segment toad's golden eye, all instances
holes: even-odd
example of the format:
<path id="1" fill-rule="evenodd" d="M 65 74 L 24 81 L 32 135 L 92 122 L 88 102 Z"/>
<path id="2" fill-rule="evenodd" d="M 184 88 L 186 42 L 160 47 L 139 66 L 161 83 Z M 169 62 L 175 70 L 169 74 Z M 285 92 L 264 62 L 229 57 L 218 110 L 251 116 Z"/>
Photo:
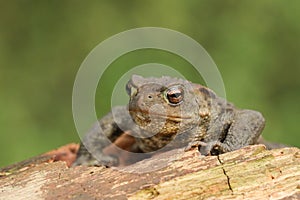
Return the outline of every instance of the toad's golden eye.
<path id="1" fill-rule="evenodd" d="M 184 92 L 182 88 L 183 87 L 178 86 L 174 86 L 166 90 L 165 95 L 166 95 L 166 99 L 167 99 L 169 103 L 174 105 L 178 104 L 182 102 L 184 97 Z"/>
<path id="2" fill-rule="evenodd" d="M 130 98 L 131 97 L 132 97 L 136 95 L 137 93 L 137 88 L 136 88 L 129 83 L 126 85 L 126 91 Z"/>

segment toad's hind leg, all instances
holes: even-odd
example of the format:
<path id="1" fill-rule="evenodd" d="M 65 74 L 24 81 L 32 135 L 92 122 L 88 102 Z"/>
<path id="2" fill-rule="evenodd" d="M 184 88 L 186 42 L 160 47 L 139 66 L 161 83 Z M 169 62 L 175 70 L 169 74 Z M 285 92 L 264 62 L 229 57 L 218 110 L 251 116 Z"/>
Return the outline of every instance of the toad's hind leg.
<path id="1" fill-rule="evenodd" d="M 208 142 L 206 146 L 202 150 L 203 153 L 207 155 L 207 154 L 216 155 L 227 152 L 239 149 L 245 146 L 249 145 L 256 144 L 259 137 L 265 125 L 265 121 L 261 113 L 251 110 L 238 110 L 235 114 L 232 121 L 229 126 L 226 133 L 225 132 L 224 137 L 217 141 Z"/>
<path id="2" fill-rule="evenodd" d="M 238 149 L 248 145 L 251 145 L 256 143 L 265 125 L 265 120 L 261 113 L 251 110 L 239 110 L 236 114 L 234 120 L 231 125 L 229 129 L 225 139 L 223 143 L 226 145 L 229 150 L 230 151 Z"/>

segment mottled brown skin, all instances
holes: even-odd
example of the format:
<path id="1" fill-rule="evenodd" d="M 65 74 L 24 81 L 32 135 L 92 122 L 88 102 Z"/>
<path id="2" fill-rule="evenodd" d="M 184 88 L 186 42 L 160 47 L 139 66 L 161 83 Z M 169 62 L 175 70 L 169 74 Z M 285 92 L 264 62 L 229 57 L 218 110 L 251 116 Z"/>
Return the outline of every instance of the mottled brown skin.
<path id="1" fill-rule="evenodd" d="M 125 149 L 134 152 L 145 152 L 143 153 L 155 152 L 161 149 L 166 150 L 185 146 L 187 150 L 193 146 L 197 146 L 202 155 L 216 155 L 238 149 L 242 147 L 256 143 L 264 127 L 265 121 L 261 113 L 251 110 L 238 109 L 234 105 L 219 97 L 211 90 L 201 85 L 192 83 L 186 80 L 168 77 L 154 78 L 144 78 L 134 74 L 127 84 L 126 89 L 130 97 L 128 106 L 114 107 L 111 112 L 99 120 L 100 128 L 96 124 L 92 130 L 86 134 L 79 150 L 77 159 L 74 165 L 118 165 L 119 159 L 117 155 L 104 154 L 103 149 L 110 145 L 126 131 L 130 131 L 135 138 L 136 142 Z"/>

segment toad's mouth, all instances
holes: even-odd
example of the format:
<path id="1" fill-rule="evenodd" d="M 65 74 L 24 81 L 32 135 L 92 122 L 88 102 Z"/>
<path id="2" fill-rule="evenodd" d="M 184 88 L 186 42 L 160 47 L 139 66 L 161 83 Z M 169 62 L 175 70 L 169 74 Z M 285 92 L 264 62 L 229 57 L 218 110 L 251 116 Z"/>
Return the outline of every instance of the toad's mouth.
<path id="1" fill-rule="evenodd" d="M 170 121 L 180 122 L 184 120 L 192 119 L 192 116 L 183 116 L 168 114 L 164 114 L 156 112 L 150 112 L 147 110 L 133 109 L 129 109 L 129 112 L 134 114 L 134 116 L 139 118 L 141 120 L 145 120 L 145 121 L 149 120 L 150 117 L 154 117 L 166 120 L 172 120 Z"/>

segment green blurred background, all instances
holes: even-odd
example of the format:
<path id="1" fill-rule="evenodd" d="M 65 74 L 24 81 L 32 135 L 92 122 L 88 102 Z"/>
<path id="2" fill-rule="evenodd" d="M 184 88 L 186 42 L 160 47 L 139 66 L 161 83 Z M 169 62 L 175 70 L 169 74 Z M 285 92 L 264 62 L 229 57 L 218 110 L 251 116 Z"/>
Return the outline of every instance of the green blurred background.
<path id="1" fill-rule="evenodd" d="M 256 109 L 262 112 L 267 120 L 267 124 L 263 134 L 269 140 L 300 146 L 300 139 L 298 122 L 300 113 L 300 82 L 299 78 L 300 70 L 300 11 L 300 1 L 261 0 L 251 1 L 200 1 L 196 0 L 178 1 L 165 0 L 157 1 L 75 1 L 19 1 L 1 1 L 0 6 L 0 122 L 0 167 L 50 150 L 71 142 L 79 142 L 72 116 L 72 89 L 77 70 L 84 59 L 93 48 L 102 41 L 115 34 L 135 27 L 153 26 L 169 28 L 179 31 L 197 40 L 208 52 L 216 63 L 223 77 L 228 99 L 240 107 Z M 127 70 L 136 65 L 151 62 L 157 62 L 172 66 L 178 69 L 189 79 L 195 82 L 203 82 L 194 72 L 187 62 L 176 56 L 163 51 L 145 50 L 130 53 L 116 60 L 105 73 L 97 91 L 96 104 L 99 117 L 109 111 L 111 91 L 115 83 Z"/>

